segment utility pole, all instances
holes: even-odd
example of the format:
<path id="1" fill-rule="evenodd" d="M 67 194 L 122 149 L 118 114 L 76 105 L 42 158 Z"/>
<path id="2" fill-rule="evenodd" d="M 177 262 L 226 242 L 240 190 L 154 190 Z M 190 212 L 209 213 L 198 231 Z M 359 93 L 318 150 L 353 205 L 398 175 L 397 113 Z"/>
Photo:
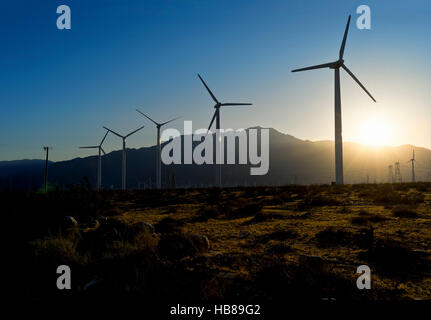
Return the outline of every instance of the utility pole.
<path id="1" fill-rule="evenodd" d="M 49 151 L 50 147 L 46 146 L 45 146 L 43 148 L 45 152 L 46 150 L 46 155 L 45 172 L 45 193 L 49 192 L 48 191 L 48 167 Z"/>

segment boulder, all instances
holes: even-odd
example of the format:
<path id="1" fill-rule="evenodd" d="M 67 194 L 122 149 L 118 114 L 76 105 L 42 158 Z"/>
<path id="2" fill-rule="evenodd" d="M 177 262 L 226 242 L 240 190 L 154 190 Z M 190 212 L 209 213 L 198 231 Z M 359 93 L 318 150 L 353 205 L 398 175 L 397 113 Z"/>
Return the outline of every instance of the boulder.
<path id="1" fill-rule="evenodd" d="M 73 216 L 65 216 L 64 221 L 64 226 L 68 228 L 73 228 L 78 226 L 78 222 L 77 221 Z"/>
<path id="2" fill-rule="evenodd" d="M 189 237 L 195 247 L 198 251 L 202 253 L 204 252 L 208 252 L 210 248 L 210 242 L 208 238 L 204 235 L 196 234 L 190 234 Z"/>
<path id="3" fill-rule="evenodd" d="M 159 242 L 158 247 L 159 252 L 161 256 L 171 260 L 180 259 L 184 257 L 191 256 L 196 256 L 209 250 L 210 245 L 209 241 L 207 237 L 203 235 L 197 235 L 195 234 L 189 235 L 181 233 L 175 233 L 171 234 L 163 234 Z"/>
<path id="4" fill-rule="evenodd" d="M 137 230 L 143 232 L 151 233 L 151 234 L 155 233 L 155 229 L 153 225 L 149 223 L 143 222 L 138 222 L 133 225 L 133 227 Z"/>
<path id="5" fill-rule="evenodd" d="M 106 222 L 107 221 L 107 217 L 103 216 L 99 216 L 96 220 L 97 221 L 101 224 Z"/>

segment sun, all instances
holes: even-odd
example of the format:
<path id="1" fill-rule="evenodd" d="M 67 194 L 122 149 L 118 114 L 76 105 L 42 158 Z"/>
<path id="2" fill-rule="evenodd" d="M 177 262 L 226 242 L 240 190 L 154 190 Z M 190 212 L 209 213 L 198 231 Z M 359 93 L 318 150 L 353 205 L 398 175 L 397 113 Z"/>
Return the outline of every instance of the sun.
<path id="1" fill-rule="evenodd" d="M 364 121 L 358 128 L 357 138 L 358 142 L 365 145 L 376 146 L 384 146 L 389 144 L 390 140 L 391 133 L 390 126 L 383 119 L 375 118 L 371 118 Z"/>

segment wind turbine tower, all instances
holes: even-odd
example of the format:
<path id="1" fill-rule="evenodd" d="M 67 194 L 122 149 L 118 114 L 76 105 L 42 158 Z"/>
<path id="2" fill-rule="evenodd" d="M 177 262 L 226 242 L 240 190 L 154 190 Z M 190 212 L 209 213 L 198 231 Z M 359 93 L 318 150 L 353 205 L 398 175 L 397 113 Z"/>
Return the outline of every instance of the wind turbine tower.
<path id="1" fill-rule="evenodd" d="M 156 174 L 157 188 L 161 190 L 161 144 L 160 129 L 162 126 L 174 121 L 180 118 L 181 117 L 177 117 L 170 120 L 162 123 L 158 123 L 142 112 L 140 110 L 136 109 L 136 111 L 151 121 L 156 125 L 157 129 L 157 149 L 158 147 L 157 155 L 156 170 Z"/>
<path id="2" fill-rule="evenodd" d="M 53 148 L 46 146 L 43 147 L 43 148 L 46 153 L 45 170 L 45 193 L 49 192 L 48 191 L 48 173 L 49 155 L 49 150 Z"/>
<path id="3" fill-rule="evenodd" d="M 97 186 L 97 190 L 100 191 L 101 189 L 101 171 L 102 165 L 101 160 L 102 156 L 101 153 L 103 152 L 104 156 L 106 154 L 102 147 L 103 142 L 104 142 L 107 135 L 108 135 L 109 131 L 107 130 L 102 140 L 98 146 L 92 146 L 78 147 L 82 149 L 93 148 L 97 148 L 98 150 L 98 169 Z"/>
<path id="4" fill-rule="evenodd" d="M 350 24 L 351 16 L 349 16 L 344 35 L 339 53 L 339 57 L 337 61 L 303 68 L 292 70 L 292 72 L 297 72 L 316 69 L 329 68 L 334 70 L 335 78 L 335 164 L 336 184 L 341 185 L 344 183 L 343 168 L 342 134 L 341 102 L 340 85 L 340 68 L 343 68 L 358 84 L 369 96 L 375 103 L 376 101 L 368 91 L 350 70 L 345 66 L 343 58 L 346 41 Z"/>
<path id="5" fill-rule="evenodd" d="M 393 165 L 389 165 L 388 168 L 388 183 L 394 183 Z"/>
<path id="6" fill-rule="evenodd" d="M 394 177 L 395 182 L 401 183 L 402 182 L 402 178 L 400 170 L 400 163 L 399 161 L 395 163 L 395 179 Z"/>
<path id="7" fill-rule="evenodd" d="M 212 98 L 215 103 L 214 107 L 215 111 L 209 126 L 208 129 L 209 131 L 215 119 L 216 121 L 216 164 L 218 163 L 216 171 L 216 186 L 222 188 L 221 173 L 221 165 L 222 161 L 221 156 L 221 147 L 220 124 L 220 108 L 223 106 L 246 106 L 253 105 L 250 103 L 222 103 L 217 99 L 200 75 L 198 73 L 198 76 L 204 86 Z"/>
<path id="8" fill-rule="evenodd" d="M 415 159 L 415 152 L 413 148 L 413 154 L 412 158 L 407 162 L 411 162 L 412 170 L 412 182 L 415 182 L 415 166 L 414 164 L 416 160 Z"/>
<path id="9" fill-rule="evenodd" d="M 133 134 L 144 128 L 144 126 L 141 127 L 124 136 L 119 134 L 116 132 L 106 127 L 102 127 L 105 129 L 121 138 L 123 143 L 122 142 L 123 147 L 122 152 L 122 190 L 126 190 L 126 139 Z"/>

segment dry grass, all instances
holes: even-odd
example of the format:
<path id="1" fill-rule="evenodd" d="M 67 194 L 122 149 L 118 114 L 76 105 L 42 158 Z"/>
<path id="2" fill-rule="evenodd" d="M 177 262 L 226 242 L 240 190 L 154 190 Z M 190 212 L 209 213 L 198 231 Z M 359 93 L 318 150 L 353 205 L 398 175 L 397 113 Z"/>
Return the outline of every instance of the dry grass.
<path id="1" fill-rule="evenodd" d="M 257 295 L 266 299 L 305 298 L 310 290 L 314 299 L 330 298 L 359 300 L 416 299 L 431 299 L 431 184 L 418 183 L 401 185 L 306 186 L 185 190 L 130 192 L 113 192 L 107 194 L 109 205 L 103 204 L 102 208 L 110 213 L 108 227 L 66 238 L 60 227 L 61 237 L 51 225 L 48 232 L 43 223 L 40 232 L 32 232 L 28 240 L 33 246 L 30 252 L 38 257 L 54 256 L 53 261 L 66 260 L 82 266 L 82 283 L 98 272 L 96 267 L 107 261 L 116 261 L 130 278 L 117 278 L 115 268 L 105 265 L 102 269 L 106 280 L 104 290 L 117 292 L 132 287 L 135 294 L 147 294 L 153 298 L 185 296 L 191 299 L 209 300 L 242 297 L 248 299 Z M 373 272 L 373 295 L 355 289 L 356 269 L 361 264 L 368 264 Z M 200 252 L 189 238 L 191 234 L 206 235 L 212 244 L 209 252 Z M 155 225 L 156 235 L 130 232 L 138 221 Z M 177 256 L 170 251 L 172 243 L 178 244 L 183 252 Z M 64 215 L 65 210 L 59 210 L 57 214 Z M 143 267 L 143 276 L 138 272 Z"/>

